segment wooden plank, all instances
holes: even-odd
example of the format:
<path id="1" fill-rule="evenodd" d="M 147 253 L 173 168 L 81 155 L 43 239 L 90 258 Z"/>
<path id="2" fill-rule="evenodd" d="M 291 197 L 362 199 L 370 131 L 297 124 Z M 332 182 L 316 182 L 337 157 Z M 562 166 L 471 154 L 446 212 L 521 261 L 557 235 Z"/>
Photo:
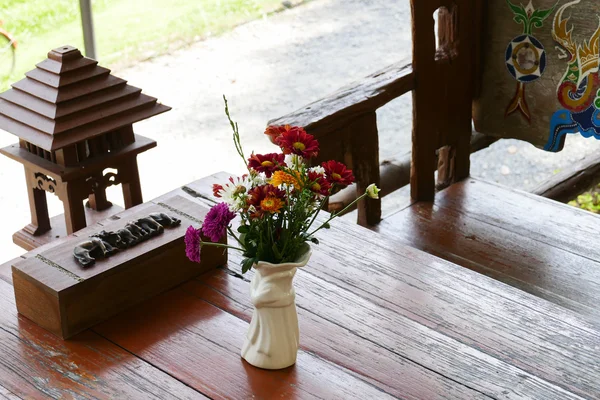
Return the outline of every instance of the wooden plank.
<path id="1" fill-rule="evenodd" d="M 388 236 L 400 238 L 404 243 L 488 276 L 594 319 L 600 324 L 600 311 L 595 307 L 600 296 L 599 288 L 600 268 L 597 262 L 504 230 L 447 209 L 417 204 L 412 207 L 395 214 L 378 227 L 378 231 Z"/>
<path id="2" fill-rule="evenodd" d="M 96 332 L 130 352 L 160 368 L 188 385 L 212 398 L 222 399 L 263 398 L 320 398 L 361 399 L 370 398 L 385 399 L 393 397 L 364 381 L 363 377 L 304 351 L 299 351 L 296 366 L 276 371 L 263 370 L 251 366 L 241 359 L 239 353 L 249 324 L 180 289 L 176 288 L 110 320 L 94 328 Z"/>
<path id="3" fill-rule="evenodd" d="M 412 66 L 408 61 L 401 61 L 369 76 L 358 82 L 351 83 L 328 96 L 309 104 L 301 109 L 285 116 L 269 121 L 269 125 L 294 125 L 303 127 L 318 138 L 345 125 L 348 121 L 355 118 L 361 114 L 372 112 L 386 104 L 390 101 L 414 89 L 414 78 Z"/>
<path id="4" fill-rule="evenodd" d="M 43 398 L 176 398 L 195 399 L 204 397 L 199 393 L 154 367 L 92 332 L 86 332 L 69 341 L 61 340 L 24 318 L 18 316 L 15 306 L 12 286 L 0 279 L 0 354 L 0 374 L 1 378 L 0 393 L 10 398 L 5 392 L 24 399 Z"/>
<path id="5" fill-rule="evenodd" d="M 595 395 L 600 392 L 599 382 L 593 378 L 600 367 L 589 354 L 600 351 L 597 345 L 600 341 L 596 326 L 565 309 L 407 246 L 381 235 L 372 234 L 360 227 L 340 221 L 334 221 L 332 229 L 320 235 L 321 244 L 317 249 L 308 267 L 298 272 L 298 283 L 305 272 L 312 274 L 406 317 L 463 343 L 467 343 L 491 356 L 517 367 L 568 390 Z M 198 196 L 202 196 L 208 201 L 212 196 L 210 189 L 212 183 L 223 179 L 228 174 L 218 174 L 186 186 L 194 188 Z M 329 310 L 330 307 L 312 305 L 309 310 Z M 395 332 L 405 332 L 411 325 L 395 328 Z M 365 262 L 364 248 L 370 249 L 367 258 L 370 262 Z M 421 232 L 408 232 L 407 236 L 418 236 Z M 402 347 L 406 346 L 408 339 L 402 339 Z M 454 237 L 447 235 L 445 240 L 452 241 Z M 347 320 L 342 326 L 348 326 Z"/>
<path id="6" fill-rule="evenodd" d="M 529 337 L 540 334 L 551 336 L 552 332 L 530 326 L 526 329 L 512 330 L 512 325 L 518 325 L 519 318 L 510 317 L 504 322 L 506 310 L 497 317 L 478 310 L 476 301 L 466 305 L 444 285 L 423 288 L 433 283 L 420 274 L 415 277 L 400 276 L 394 279 L 387 276 L 395 265 L 388 265 L 385 272 L 376 267 L 364 266 L 364 262 L 339 262 L 340 252 L 333 257 L 322 257 L 317 250 L 307 269 L 299 271 L 295 282 L 298 309 L 312 315 L 311 320 L 317 320 L 312 327 L 301 326 L 301 332 L 314 332 L 315 337 L 310 339 L 310 343 L 320 342 L 306 349 L 336 363 L 343 362 L 337 354 L 350 344 L 352 340 L 342 341 L 343 336 L 329 330 L 328 323 L 349 328 L 354 335 L 371 341 L 398 356 L 407 358 L 447 377 L 495 398 L 511 392 L 508 398 L 568 398 L 556 384 L 532 383 L 531 387 L 509 388 L 521 380 L 523 374 L 529 377 L 540 373 L 538 365 L 548 365 L 544 374 L 560 384 L 564 379 L 560 372 L 562 367 L 567 368 L 578 362 L 560 362 L 571 350 L 559 340 L 549 344 L 545 338 L 542 346 L 531 345 L 523 334 L 527 329 L 535 331 Z M 251 311 L 247 283 L 240 283 L 240 279 L 227 278 L 225 283 L 212 280 L 212 273 L 199 278 L 202 283 L 224 294 L 226 300 L 222 306 L 226 309 L 233 299 L 249 318 Z M 478 353 L 485 350 L 487 344 L 514 345 L 512 352 L 503 352 L 502 359 L 508 364 L 516 364 L 517 369 L 497 362 L 498 354 L 483 355 Z M 568 334 L 582 335 L 585 349 L 593 349 L 599 336 L 575 331 Z M 506 325 L 499 334 L 488 334 L 489 326 Z M 593 381 L 594 371 L 578 376 L 587 380 L 583 385 L 588 385 Z M 350 289 L 360 275 L 363 275 L 362 290 Z M 189 283 L 184 288 L 198 294 L 205 292 Z M 357 243 L 351 243 L 338 250 L 349 254 L 349 249 Z M 542 321 L 545 316 L 528 316 L 529 321 Z M 594 358 L 579 361 L 590 366 L 595 365 Z M 585 386 L 587 393 L 595 393 L 596 385 Z M 474 315 L 470 318 L 460 317 L 466 309 Z M 348 279 L 340 271 L 352 268 Z M 539 353 L 542 348 L 551 353 L 540 357 Z M 206 298 L 216 305 L 215 295 Z M 458 344 L 465 342 L 479 351 Z M 419 323 L 436 331 L 423 330 Z M 366 270 L 373 279 L 364 279 Z M 448 325 L 458 330 L 449 333 Z M 522 317 L 521 309 L 512 310 Z M 462 332 L 474 332 L 470 338 Z M 444 335 L 454 337 L 458 341 L 449 340 Z M 326 268 L 331 268 L 331 273 L 324 273 Z M 234 262 L 236 257 L 233 253 L 231 257 Z M 358 359 L 359 354 L 351 353 Z M 499 311 L 497 306 L 491 310 Z M 325 252 L 329 255 L 330 247 Z"/>
<path id="7" fill-rule="evenodd" d="M 537 241 L 595 261 L 600 261 L 600 247 L 594 245 L 590 238 L 595 238 L 600 230 L 600 216 L 532 194 L 512 189 L 496 184 L 476 179 L 470 178 L 439 193 L 436 198 L 436 205 L 445 208 L 452 208 L 461 213 L 494 226 Z"/>
<path id="8" fill-rule="evenodd" d="M 501 296 L 490 294 L 487 287 L 491 280 L 476 274 L 463 274 L 467 277 L 457 282 L 455 278 L 444 272 L 448 263 L 440 262 L 431 256 L 423 257 L 423 253 L 396 246 L 396 251 L 385 250 L 394 242 L 381 243 L 381 247 L 371 249 L 375 264 L 367 265 L 357 257 L 347 256 L 341 264 L 334 261 L 343 254 L 352 254 L 358 246 L 348 239 L 345 227 L 334 228 L 335 233 L 321 240 L 323 259 L 310 263 L 315 267 L 302 270 L 334 283 L 366 299 L 458 340 L 556 385 L 584 396 L 593 396 L 600 393 L 600 383 L 594 377 L 600 372 L 600 367 L 591 354 L 598 352 L 599 335 L 592 325 L 580 322 L 576 328 L 561 318 L 568 313 L 563 309 L 546 305 L 546 310 L 534 311 L 531 303 L 520 304 L 505 293 Z M 435 269 L 429 266 L 433 263 L 437 264 Z M 314 304 L 307 307 L 315 311 Z M 347 239 L 342 243 L 339 239 L 343 237 Z M 397 327 L 396 331 L 407 332 Z M 329 309 L 322 306 L 319 311 Z M 335 304 L 348 304 L 343 301 Z"/>
<path id="9" fill-rule="evenodd" d="M 531 193 L 564 203 L 566 203 L 585 191 L 595 184 L 600 180 L 600 157 L 595 152 L 585 157 L 561 170 L 539 185 Z"/>
<path id="10" fill-rule="evenodd" d="M 298 298 L 298 312 L 301 336 L 300 341 L 301 349 L 359 374 L 368 382 L 383 389 L 394 396 L 411 399 L 448 397 L 461 399 L 487 397 L 442 375 L 437 374 L 396 352 L 382 346 L 370 337 L 365 337 L 354 330 L 355 323 L 344 326 L 305 307 L 303 298 Z M 182 285 L 181 289 L 249 322 L 252 315 L 252 306 L 249 296 L 249 285 L 247 280 L 252 274 L 243 278 L 231 270 L 220 268 L 204 274 L 194 280 Z M 300 289 L 305 290 L 304 286 L 295 285 Z M 231 267 L 236 270 L 236 266 Z"/>

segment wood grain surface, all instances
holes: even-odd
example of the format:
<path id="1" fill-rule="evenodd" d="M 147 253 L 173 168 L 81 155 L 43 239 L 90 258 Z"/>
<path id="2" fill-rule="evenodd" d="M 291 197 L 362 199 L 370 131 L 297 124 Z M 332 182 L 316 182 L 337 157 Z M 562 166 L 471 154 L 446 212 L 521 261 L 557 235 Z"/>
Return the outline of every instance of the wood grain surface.
<path id="1" fill-rule="evenodd" d="M 383 221 L 377 228 L 379 232 L 399 238 L 409 245 L 469 268 L 576 311 L 600 324 L 600 312 L 597 307 L 600 296 L 600 252 L 594 244 L 594 233 L 600 229 L 600 217 L 548 199 L 470 178 L 438 193 L 434 203 L 418 203 L 395 214 Z"/>
<path id="2" fill-rule="evenodd" d="M 239 254 L 231 252 L 229 266 L 206 273 L 170 291 L 142 303 L 65 343 L 47 335 L 30 340 L 38 351 L 46 346 L 68 346 L 71 351 L 63 363 L 74 362 L 81 370 L 91 363 L 108 364 L 103 355 L 124 352 L 129 363 L 140 363 L 149 382 L 149 398 L 193 397 L 199 393 L 211 398 L 329 398 L 476 399 L 591 399 L 600 397 L 599 334 L 595 324 L 569 310 L 410 247 L 397 240 L 371 232 L 357 225 L 338 220 L 332 224 L 332 229 L 321 233 L 308 267 L 298 271 L 295 280 L 302 346 L 295 366 L 279 371 L 265 371 L 250 366 L 238 355 L 253 311 L 248 294 L 252 273 L 240 276 Z M 46 377 L 44 389 L 50 397 L 73 384 L 68 366 L 48 368 L 48 355 L 36 355 L 43 363 L 25 358 L 21 353 L 14 355 L 24 370 L 22 377 L 0 378 L 0 393 L 5 396 L 42 397 L 30 376 Z M 122 398 L 138 398 L 137 391 L 147 389 L 130 374 L 113 375 L 119 371 L 107 367 L 103 370 L 107 385 L 81 389 L 80 396 L 110 398 L 118 390 Z M 204 205 L 214 204 L 211 185 L 230 176 L 221 172 L 164 195 L 163 199 L 177 193 Z M 16 334 L 38 328 L 22 318 Z M 0 294 L 11 286 L 0 279 Z M 94 357 L 79 352 L 97 349 Z M 155 385 L 165 392 L 157 395 Z"/>
<path id="3" fill-rule="evenodd" d="M 444 365 L 444 347 L 448 353 L 447 365 L 439 370 L 447 373 L 460 367 L 463 354 L 448 337 L 485 353 L 474 360 L 463 361 L 464 368 L 476 368 L 460 376 L 450 376 L 456 380 L 468 379 L 470 385 L 493 397 L 502 395 L 504 390 L 517 398 L 540 397 L 539 381 L 526 379 L 530 387 L 520 382 L 524 373 L 542 381 L 541 387 L 551 382 L 551 388 L 542 398 L 568 398 L 566 391 L 593 398 L 600 394 L 600 386 L 594 377 L 600 373 L 600 366 L 587 352 L 598 352 L 599 335 L 594 324 L 557 306 L 439 259 L 433 258 L 399 242 L 380 235 L 366 234 L 364 229 L 344 221 L 334 221 L 332 229 L 323 234 L 311 260 L 310 267 L 299 271 L 296 280 L 298 306 L 329 319 L 343 318 L 335 322 L 342 326 L 353 325 L 353 332 L 359 331 L 360 322 L 377 316 L 378 326 L 387 320 L 393 328 L 378 336 L 372 331 L 363 332 L 363 337 L 376 337 L 376 343 L 390 349 L 399 346 L 428 368 Z M 411 338 L 418 337 L 423 325 L 440 334 L 435 351 L 418 349 L 422 340 L 416 340 L 413 348 Z M 226 178 L 228 174 L 217 174 L 187 186 L 207 201 L 211 201 L 211 183 Z M 514 366 L 518 369 L 514 378 L 501 382 L 488 373 L 498 367 L 503 371 L 497 375 L 506 376 Z M 316 305 L 336 294 L 340 287 L 358 296 L 354 299 L 346 292 L 326 307 Z M 383 311 L 370 309 L 354 317 L 365 300 L 382 307 Z M 302 290 L 310 291 L 311 306 L 302 307 Z M 326 282 L 313 281 L 309 284 L 302 284 L 307 273 Z M 236 255 L 232 252 L 229 259 L 234 263 Z M 419 329 L 410 328 L 415 321 Z M 500 359 L 508 365 L 496 364 Z M 494 366 L 484 365 L 490 360 Z M 241 294 L 237 301 L 244 301 Z M 314 287 L 330 284 L 319 289 Z M 576 372 L 565 374 L 565 370 Z"/>
<path id="4" fill-rule="evenodd" d="M 0 280 L 0 355 L 0 395 L 8 398 L 37 399 L 45 398 L 156 399 L 196 399 L 205 397 L 184 384 L 93 332 L 87 331 L 70 341 L 64 341 L 49 333 L 23 317 L 18 316 L 15 306 L 12 287 L 4 281 Z"/>

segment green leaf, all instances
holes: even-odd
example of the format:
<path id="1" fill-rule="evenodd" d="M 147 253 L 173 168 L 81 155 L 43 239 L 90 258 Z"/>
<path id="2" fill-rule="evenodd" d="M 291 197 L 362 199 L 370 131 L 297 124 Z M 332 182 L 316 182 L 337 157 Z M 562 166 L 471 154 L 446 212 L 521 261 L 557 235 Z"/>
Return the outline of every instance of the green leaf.
<path id="1" fill-rule="evenodd" d="M 511 3 L 510 0 L 507 0 L 508 5 L 513 12 L 515 14 L 525 18 L 526 20 L 527 18 L 527 13 L 522 5 L 517 6 Z M 516 16 L 515 19 L 516 21 Z"/>
<path id="2" fill-rule="evenodd" d="M 310 238 L 310 241 L 313 243 L 318 245 L 319 244 L 319 240 L 317 238 L 313 237 L 314 238 Z"/>
<path id="3" fill-rule="evenodd" d="M 538 27 L 541 27 L 541 22 L 545 20 L 555 9 L 558 4 L 558 1 L 554 6 L 549 9 L 543 10 L 536 10 L 532 13 L 531 17 L 531 21 L 535 21 L 533 20 L 535 19 L 540 21 L 540 26 L 535 25 Z"/>
<path id="4" fill-rule="evenodd" d="M 246 225 L 240 225 L 237 230 L 238 232 L 242 234 L 246 234 L 250 232 L 250 227 Z"/>
<path id="5" fill-rule="evenodd" d="M 242 273 L 245 273 L 250 270 L 255 263 L 255 259 L 253 258 L 245 258 L 241 263 L 242 269 Z"/>

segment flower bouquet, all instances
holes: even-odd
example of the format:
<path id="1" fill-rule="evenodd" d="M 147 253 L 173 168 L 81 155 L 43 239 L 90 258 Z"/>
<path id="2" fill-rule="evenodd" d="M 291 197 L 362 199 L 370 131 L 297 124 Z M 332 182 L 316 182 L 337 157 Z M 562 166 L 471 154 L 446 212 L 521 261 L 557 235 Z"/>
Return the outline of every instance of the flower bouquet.
<path id="1" fill-rule="evenodd" d="M 279 146 L 280 152 L 265 154 L 252 154 L 247 159 L 244 154 L 239 135 L 238 124 L 232 121 L 225 97 L 225 112 L 232 128 L 235 148 L 248 170 L 247 174 L 213 186 L 214 196 L 222 201 L 211 208 L 200 228 L 189 226 L 185 239 L 187 257 L 194 262 L 200 262 L 202 246 L 216 246 L 237 250 L 243 253 L 242 274 L 254 268 L 255 272 L 251 285 L 251 297 L 255 308 L 249 332 L 242 350 L 242 356 L 251 364 L 262 368 L 275 369 L 284 368 L 295 363 L 298 346 L 298 326 L 292 280 L 297 268 L 305 266 L 311 254 L 309 243 L 319 244 L 315 234 L 324 228 L 330 228 L 330 222 L 365 197 L 378 198 L 379 189 L 374 185 L 370 185 L 365 192 L 343 210 L 330 216 L 317 224 L 317 216 L 331 195 L 353 183 L 353 172 L 340 162 L 333 160 L 311 167 L 311 160 L 319 154 L 319 142 L 301 127 L 287 126 L 269 126 L 265 133 L 273 143 Z M 234 246 L 220 243 L 228 233 L 238 243 Z M 231 223 L 239 215 L 239 224 L 235 232 Z M 211 241 L 202 241 L 203 236 Z"/>

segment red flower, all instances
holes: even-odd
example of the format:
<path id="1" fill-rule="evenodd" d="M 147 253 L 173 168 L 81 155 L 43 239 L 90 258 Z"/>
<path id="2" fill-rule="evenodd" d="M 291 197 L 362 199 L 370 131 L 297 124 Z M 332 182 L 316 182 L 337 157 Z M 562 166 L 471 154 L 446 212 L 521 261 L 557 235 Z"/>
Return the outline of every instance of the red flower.
<path id="1" fill-rule="evenodd" d="M 284 125 L 286 126 L 268 126 L 265 131 L 264 133 L 269 136 L 270 141 L 274 144 L 278 144 L 276 140 L 279 136 L 285 132 L 290 130 L 292 126 L 288 125 Z"/>
<path id="2" fill-rule="evenodd" d="M 264 172 L 269 179 L 274 171 L 275 172 L 279 167 L 279 166 L 284 164 L 284 154 L 271 153 L 263 155 L 257 155 L 253 153 L 251 157 L 248 159 L 249 167 L 258 172 Z"/>
<path id="3" fill-rule="evenodd" d="M 308 159 L 316 156 L 319 151 L 319 142 L 313 138 L 315 137 L 307 133 L 303 128 L 297 127 L 291 127 L 276 138 L 276 142 L 281 148 L 284 154 L 296 154 Z"/>
<path id="4" fill-rule="evenodd" d="M 285 192 L 268 183 L 267 185 L 263 185 L 252 188 L 248 193 L 249 197 L 247 203 L 249 207 L 252 207 L 256 210 L 251 213 L 251 218 L 258 218 L 267 213 L 279 213 L 284 204 Z"/>
<path id="5" fill-rule="evenodd" d="M 331 185 L 322 174 L 320 174 L 314 171 L 308 171 L 308 179 L 310 182 L 309 189 L 313 192 L 325 196 L 329 195 L 330 189 L 331 189 Z"/>
<path id="6" fill-rule="evenodd" d="M 327 181 L 336 189 L 342 189 L 353 183 L 355 179 L 351 170 L 346 167 L 343 163 L 338 162 L 334 160 L 330 160 L 322 163 L 322 167 L 325 169 L 326 177 Z"/>

